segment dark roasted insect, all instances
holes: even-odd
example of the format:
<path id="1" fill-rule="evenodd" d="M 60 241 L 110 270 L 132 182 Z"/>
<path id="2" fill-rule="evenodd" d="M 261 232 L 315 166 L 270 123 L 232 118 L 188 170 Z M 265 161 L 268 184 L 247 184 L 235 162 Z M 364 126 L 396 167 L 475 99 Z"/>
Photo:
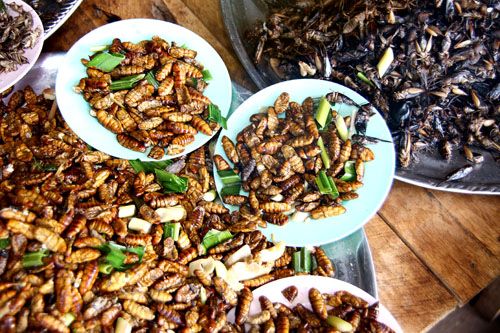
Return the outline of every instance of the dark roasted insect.
<path id="1" fill-rule="evenodd" d="M 498 104 L 500 93 L 498 61 L 499 57 L 497 32 L 499 28 L 500 11 L 488 1 L 467 2 L 422 0 L 401 2 L 379 1 L 322 1 L 267 1 L 269 8 L 265 21 L 258 21 L 244 34 L 254 51 L 254 61 L 273 71 L 274 80 L 285 80 L 303 77 L 311 77 L 329 80 L 345 85 L 368 96 L 375 107 L 383 113 L 392 132 L 397 147 L 400 166 L 409 167 L 416 151 L 442 151 L 442 157 L 446 159 L 467 144 L 485 148 L 497 155 L 500 151 Z M 353 121 L 359 137 L 353 140 L 360 142 L 366 131 L 366 121 L 372 112 L 369 104 L 361 107 Z M 329 102 L 356 105 L 349 100 L 333 93 L 328 95 Z M 309 104 L 303 103 L 304 109 L 313 110 L 311 100 Z"/>

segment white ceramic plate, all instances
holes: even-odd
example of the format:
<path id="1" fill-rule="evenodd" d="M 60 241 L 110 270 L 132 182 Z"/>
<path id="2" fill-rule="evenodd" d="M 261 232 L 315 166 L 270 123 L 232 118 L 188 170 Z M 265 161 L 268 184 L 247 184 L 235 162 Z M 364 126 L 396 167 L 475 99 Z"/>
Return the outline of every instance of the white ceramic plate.
<path id="1" fill-rule="evenodd" d="M 86 76 L 86 68 L 81 63 L 81 58 L 86 58 L 93 53 L 89 50 L 95 46 L 111 44 L 113 38 L 119 38 L 123 41 L 139 42 L 157 35 L 169 42 L 173 41 L 180 45 L 184 44 L 198 52 L 196 59 L 208 69 L 213 77 L 204 93 L 215 104 L 219 107 L 223 116 L 227 115 L 231 100 L 231 83 L 227 69 L 217 52 L 202 38 L 186 28 L 167 22 L 149 19 L 131 19 L 115 22 L 95 29 L 76 42 L 66 55 L 60 67 L 56 81 L 56 93 L 58 105 L 64 118 L 73 131 L 88 144 L 96 149 L 119 158 L 130 159 L 153 160 L 147 157 L 147 153 L 136 152 L 121 146 L 116 139 L 116 135 L 101 126 L 96 119 L 89 114 L 90 106 L 83 98 L 81 94 L 76 93 L 73 89 L 80 79 Z M 187 154 L 205 144 L 211 137 L 198 132 L 193 143 L 187 146 L 183 154 L 173 155 L 165 155 L 164 159 L 170 159 Z"/>
<path id="2" fill-rule="evenodd" d="M 6 5 L 13 3 L 22 6 L 24 10 L 32 15 L 33 21 L 33 29 L 39 28 L 40 32 L 40 35 L 37 40 L 35 45 L 30 49 L 25 49 L 24 54 L 28 61 L 26 64 L 18 65 L 17 70 L 0 74 L 0 93 L 9 88 L 23 78 L 36 62 L 41 52 L 43 44 L 44 38 L 43 34 L 44 28 L 39 16 L 36 13 L 29 5 L 22 1 L 18 0 L 5 0 Z M 18 12 L 12 11 L 7 5 L 7 10 L 10 15 L 18 16 Z"/>
<path id="3" fill-rule="evenodd" d="M 306 222 L 291 221 L 282 227 L 270 224 L 261 230 L 269 239 L 273 236 L 276 241 L 284 241 L 289 246 L 319 245 L 329 243 L 347 236 L 363 226 L 378 210 L 388 194 L 394 177 L 395 155 L 391 136 L 386 124 L 381 115 L 377 113 L 369 121 L 366 134 L 373 137 L 391 141 L 391 143 L 382 142 L 367 146 L 375 153 L 375 160 L 365 164 L 364 186 L 357 191 L 359 199 L 344 202 L 347 211 L 342 215 L 320 220 L 313 220 Z M 229 161 L 222 148 L 221 139 L 224 134 L 236 143 L 236 135 L 249 124 L 249 117 L 266 107 L 272 105 L 277 97 L 283 92 L 289 92 L 291 101 L 301 102 L 308 97 L 319 97 L 333 91 L 341 93 L 360 105 L 368 103 L 362 96 L 351 90 L 338 84 L 326 81 L 309 79 L 302 79 L 283 82 L 270 86 L 252 96 L 237 108 L 228 121 L 228 130 L 222 130 L 215 148 L 215 153 L 224 157 Z M 214 172 L 216 185 L 219 195 L 223 186 L 214 165 Z M 343 107 L 338 111 L 344 116 L 352 113 L 347 107 Z M 236 206 L 227 206 L 234 210 Z"/>
<path id="4" fill-rule="evenodd" d="M 323 293 L 332 293 L 343 290 L 348 292 L 367 301 L 370 305 L 378 301 L 363 290 L 348 283 L 337 279 L 319 276 L 302 275 L 279 279 L 261 286 L 253 291 L 253 300 L 250 306 L 249 316 L 261 312 L 261 307 L 259 301 L 259 297 L 263 295 L 267 297 L 271 302 L 279 302 L 289 307 L 293 307 L 300 303 L 310 310 L 312 310 L 308 295 L 310 289 L 314 287 Z M 402 329 L 395 319 L 387 309 L 383 305 L 379 305 L 379 312 L 377 320 L 386 325 L 398 333 L 403 333 Z M 298 288 L 298 294 L 292 304 L 282 295 L 281 291 L 286 288 L 293 285 Z M 234 322 L 234 309 L 229 312 L 228 317 L 229 321 Z"/>

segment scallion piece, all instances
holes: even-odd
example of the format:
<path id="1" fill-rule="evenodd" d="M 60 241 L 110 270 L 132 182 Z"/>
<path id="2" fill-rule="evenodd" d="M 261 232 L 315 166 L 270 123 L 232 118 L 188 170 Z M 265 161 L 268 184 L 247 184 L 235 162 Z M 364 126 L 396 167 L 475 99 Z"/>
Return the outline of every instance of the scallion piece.
<path id="1" fill-rule="evenodd" d="M 117 244 L 112 242 L 110 242 L 97 247 L 98 249 L 106 254 L 104 263 L 112 266 L 112 268 L 120 270 L 127 269 L 129 265 L 124 265 L 124 263 L 126 256 L 123 251 L 137 254 L 139 258 L 139 262 L 141 261 L 144 254 L 144 247 L 139 246 L 139 247 L 128 248 Z"/>
<path id="2" fill-rule="evenodd" d="M 331 315 L 327 317 L 326 321 L 328 325 L 329 325 L 340 332 L 351 332 L 353 329 L 353 325 L 348 322 L 344 320 L 339 317 Z"/>
<path id="3" fill-rule="evenodd" d="M 69 327 L 71 324 L 76 318 L 74 314 L 70 313 L 65 313 L 61 318 L 61 319 L 65 325 L 65 326 Z"/>
<path id="4" fill-rule="evenodd" d="M 10 242 L 10 239 L 8 238 L 4 238 L 6 239 L 0 239 L 0 250 L 5 249 L 9 246 Z"/>
<path id="5" fill-rule="evenodd" d="M 316 183 L 321 194 L 329 195 L 334 199 L 338 197 L 339 195 L 338 189 L 337 189 L 332 177 L 326 175 L 326 172 L 322 169 L 318 174 L 315 180 Z"/>
<path id="6" fill-rule="evenodd" d="M 338 113 L 335 119 L 335 124 L 339 135 L 342 140 L 345 141 L 348 139 L 348 130 L 345 122 L 343 117 L 339 114 Z"/>
<path id="7" fill-rule="evenodd" d="M 130 89 L 138 82 L 145 78 L 146 74 L 138 74 L 136 75 L 128 76 L 123 78 L 119 80 L 113 81 L 110 85 L 110 89 L 113 90 L 121 90 Z"/>
<path id="8" fill-rule="evenodd" d="M 163 237 L 165 238 L 169 238 L 169 237 L 176 241 L 179 239 L 180 229 L 181 224 L 179 223 L 171 223 L 169 222 L 164 224 L 164 230 Z"/>
<path id="9" fill-rule="evenodd" d="M 208 120 L 219 124 L 225 129 L 227 129 L 227 119 L 221 115 L 221 111 L 220 110 L 216 105 L 212 104 L 211 103 L 208 107 L 209 113 Z"/>
<path id="10" fill-rule="evenodd" d="M 323 96 L 320 101 L 319 104 L 315 117 L 315 118 L 319 125 L 323 128 L 325 127 L 327 121 L 328 115 L 330 112 L 331 106 L 327 99 Z"/>
<path id="11" fill-rule="evenodd" d="M 240 176 L 237 174 L 236 174 L 234 170 L 225 170 L 221 171 L 218 171 L 218 174 L 221 179 L 221 180 L 225 186 L 226 185 L 236 183 L 240 183 L 241 181 Z"/>
<path id="12" fill-rule="evenodd" d="M 332 188 L 331 193 L 328 194 L 330 195 L 332 199 L 336 199 L 340 195 L 338 190 L 334 182 L 332 177 L 330 176 L 328 177 L 327 177 L 331 190 Z"/>
<path id="13" fill-rule="evenodd" d="M 228 230 L 222 231 L 212 229 L 203 237 L 202 244 L 201 244 L 204 249 L 207 250 L 227 240 L 232 238 L 233 236 Z"/>
<path id="14" fill-rule="evenodd" d="M 184 177 L 181 177 L 163 170 L 155 169 L 155 173 L 157 180 L 164 189 L 165 193 L 183 193 L 187 191 L 188 185 L 188 179 Z"/>
<path id="15" fill-rule="evenodd" d="M 294 253 L 293 258 L 293 266 L 295 271 L 297 272 L 301 272 L 310 273 L 312 269 L 312 258 L 311 251 L 305 248 L 301 248 L 301 250 Z"/>
<path id="16" fill-rule="evenodd" d="M 363 82 L 373 87 L 374 86 L 372 82 L 366 77 L 364 73 L 360 72 L 358 72 L 357 75 L 358 79 L 359 79 Z"/>
<path id="17" fill-rule="evenodd" d="M 102 52 L 94 56 L 85 66 L 98 69 L 105 72 L 110 72 L 122 62 L 125 58 L 125 56 L 121 54 Z"/>
<path id="18" fill-rule="evenodd" d="M 105 259 L 106 263 L 110 264 L 113 268 L 118 269 L 123 269 L 124 267 L 124 262 L 126 258 L 126 256 L 122 251 L 117 249 L 113 249 L 106 255 Z"/>
<path id="19" fill-rule="evenodd" d="M 22 259 L 22 264 L 24 268 L 27 268 L 40 266 L 44 265 L 43 258 L 47 257 L 49 252 L 47 249 L 43 249 L 35 252 L 30 252 L 25 254 Z"/>
<path id="20" fill-rule="evenodd" d="M 221 191 L 221 196 L 223 197 L 227 195 L 238 195 L 240 192 L 241 188 L 241 184 L 239 183 L 231 185 L 225 186 L 224 186 Z"/>
<path id="21" fill-rule="evenodd" d="M 156 79 L 153 73 L 153 71 L 149 71 L 146 75 L 145 77 L 148 82 L 149 83 L 157 90 L 159 86 L 159 82 Z"/>
<path id="22" fill-rule="evenodd" d="M 145 251 L 145 247 L 141 246 L 136 246 L 138 247 L 130 247 L 126 249 L 127 252 L 136 254 L 137 255 L 138 255 L 139 262 L 143 260 L 142 259 L 144 255 Z"/>
<path id="23" fill-rule="evenodd" d="M 352 181 L 356 179 L 355 162 L 356 161 L 346 161 L 344 167 L 344 174 L 340 179 L 344 181 Z"/>
<path id="24" fill-rule="evenodd" d="M 204 81 L 207 82 L 213 79 L 213 77 L 208 69 L 204 69 L 206 70 L 202 70 L 203 78 Z"/>
<path id="25" fill-rule="evenodd" d="M 1 13 L 6 11 L 6 7 L 4 1 L 2 0 L 0 0 L 0 13 Z"/>
<path id="26" fill-rule="evenodd" d="M 317 141 L 317 143 L 321 150 L 321 156 L 323 164 L 325 169 L 329 169 L 330 167 L 330 159 L 328 155 L 328 153 L 325 147 L 322 137 L 319 137 Z"/>
<path id="27" fill-rule="evenodd" d="M 99 263 L 98 268 L 99 272 L 107 275 L 111 273 L 113 269 L 113 266 L 111 264 L 105 263 Z"/>
<path id="28" fill-rule="evenodd" d="M 132 167 L 137 173 L 141 171 L 143 171 L 146 173 L 152 173 L 157 169 L 163 170 L 167 167 L 173 163 L 169 160 L 144 162 L 138 159 L 134 160 L 129 160 L 129 162 Z"/>
<path id="29" fill-rule="evenodd" d="M 108 49 L 109 47 L 109 45 L 97 45 L 92 47 L 91 47 L 89 51 L 93 53 L 100 52 L 102 52 Z"/>

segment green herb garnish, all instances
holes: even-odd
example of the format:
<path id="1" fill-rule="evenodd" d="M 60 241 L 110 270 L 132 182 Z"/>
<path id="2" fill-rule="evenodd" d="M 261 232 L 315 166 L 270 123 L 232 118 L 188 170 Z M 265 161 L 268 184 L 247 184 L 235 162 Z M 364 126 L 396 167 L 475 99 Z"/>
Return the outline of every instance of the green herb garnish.
<path id="1" fill-rule="evenodd" d="M 160 84 L 159 83 L 156 79 L 153 73 L 153 71 L 149 71 L 146 75 L 145 77 L 148 82 L 149 83 L 157 90 Z"/>
<path id="2" fill-rule="evenodd" d="M 5 249 L 9 246 L 10 242 L 10 239 L 8 238 L 4 238 L 6 239 L 0 239 L 0 250 Z"/>
<path id="3" fill-rule="evenodd" d="M 146 173 L 151 173 L 155 172 L 155 169 L 165 170 L 164 169 L 173 163 L 170 160 L 158 161 L 143 162 L 138 159 L 134 160 L 129 160 L 129 162 L 133 169 L 137 172 L 143 171 Z"/>
<path id="4" fill-rule="evenodd" d="M 85 66 L 98 69 L 105 72 L 110 72 L 122 62 L 125 58 L 125 56 L 121 54 L 113 53 L 102 52 L 95 55 Z"/>
<path id="5" fill-rule="evenodd" d="M 47 257 L 49 253 L 48 249 L 44 249 L 34 252 L 29 252 L 24 255 L 22 259 L 22 264 L 24 268 L 27 268 L 40 266 L 44 265 L 43 258 Z"/>
<path id="6" fill-rule="evenodd" d="M 202 70 L 203 78 L 204 81 L 207 82 L 213 79 L 213 77 L 208 69 L 204 69 L 206 70 Z"/>
<path id="7" fill-rule="evenodd" d="M 180 231 L 180 223 L 170 223 L 168 222 L 164 224 L 164 230 L 163 237 L 166 238 L 171 238 L 175 241 L 177 241 L 179 237 Z"/>
<path id="8" fill-rule="evenodd" d="M 301 272 L 310 273 L 312 269 L 312 256 L 311 251 L 303 247 L 300 251 L 295 252 L 293 256 L 293 266 L 295 271 L 297 272 Z"/>
<path id="9" fill-rule="evenodd" d="M 129 76 L 123 78 L 119 80 L 113 81 L 110 85 L 110 89 L 113 90 L 122 90 L 129 89 L 133 88 L 135 84 L 145 78 L 146 74 L 139 74 L 135 75 Z"/>
<path id="10" fill-rule="evenodd" d="M 165 193 L 183 193 L 187 191 L 188 185 L 188 179 L 184 177 L 181 177 L 169 172 L 158 169 L 154 170 L 158 182 L 164 189 Z"/>
<path id="11" fill-rule="evenodd" d="M 222 231 L 212 229 L 203 237 L 202 244 L 201 244 L 204 249 L 207 250 L 227 240 L 232 238 L 233 236 L 228 230 Z"/>
<path id="12" fill-rule="evenodd" d="M 211 103 L 208 107 L 209 113 L 208 120 L 219 124 L 225 129 L 227 129 L 227 119 L 221 115 L 221 111 L 220 110 L 216 105 L 212 104 Z"/>

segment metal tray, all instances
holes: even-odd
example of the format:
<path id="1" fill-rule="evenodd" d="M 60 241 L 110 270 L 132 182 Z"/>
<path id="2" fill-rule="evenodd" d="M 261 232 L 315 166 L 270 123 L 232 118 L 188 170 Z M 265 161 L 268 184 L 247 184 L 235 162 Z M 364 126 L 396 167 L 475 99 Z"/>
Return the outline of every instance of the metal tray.
<path id="1" fill-rule="evenodd" d="M 375 271 L 370 250 L 364 230 L 362 228 L 347 237 L 337 241 L 327 244 L 321 246 L 333 262 L 336 268 L 336 278 L 350 283 L 364 290 L 376 298 L 377 298 L 377 288 Z M 245 100 L 252 95 L 252 92 L 233 82 L 233 93 L 232 102 L 229 115 Z"/>
<path id="2" fill-rule="evenodd" d="M 364 290 L 376 298 L 377 298 L 377 289 L 375 273 L 370 249 L 363 229 L 360 229 L 344 239 L 328 244 L 322 246 L 328 255 L 332 259 L 336 269 L 336 278 L 350 283 Z M 50 87 L 54 88 L 58 67 L 64 57 L 64 53 L 56 52 L 58 53 L 42 53 L 37 62 L 24 78 L 16 84 L 16 89 L 21 89 L 30 84 L 34 90 L 38 93 L 46 88 Z M 252 93 L 239 85 L 233 84 L 233 97 L 231 110 L 235 110 L 245 99 L 249 97 Z"/>
<path id="3" fill-rule="evenodd" d="M 44 38 L 46 39 L 52 35 L 72 14 L 84 0 L 24 0 L 39 14 L 44 26 Z"/>
<path id="4" fill-rule="evenodd" d="M 450 161 L 445 161 L 440 158 L 437 151 L 419 152 L 415 154 L 416 161 L 408 168 L 397 167 L 395 178 L 402 181 L 415 185 L 428 188 L 453 192 L 473 194 L 500 194 L 500 165 L 488 151 L 481 150 L 486 160 L 482 164 L 475 166 L 476 170 L 464 178 L 458 181 L 446 182 L 441 182 L 449 173 L 468 164 L 462 155 L 456 152 Z M 281 81 L 267 64 L 255 64 L 252 59 L 254 51 L 244 37 L 244 32 L 258 20 L 264 20 L 268 9 L 263 0 L 221 0 L 221 5 L 224 22 L 234 49 L 244 67 L 256 85 L 261 89 Z"/>

